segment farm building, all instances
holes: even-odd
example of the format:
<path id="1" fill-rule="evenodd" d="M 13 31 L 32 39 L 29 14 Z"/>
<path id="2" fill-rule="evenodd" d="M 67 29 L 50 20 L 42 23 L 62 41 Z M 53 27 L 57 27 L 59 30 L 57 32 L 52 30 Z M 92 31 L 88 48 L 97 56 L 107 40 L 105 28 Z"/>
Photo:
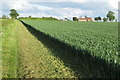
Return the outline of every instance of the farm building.
<path id="1" fill-rule="evenodd" d="M 78 21 L 93 21 L 92 18 L 78 18 Z"/>

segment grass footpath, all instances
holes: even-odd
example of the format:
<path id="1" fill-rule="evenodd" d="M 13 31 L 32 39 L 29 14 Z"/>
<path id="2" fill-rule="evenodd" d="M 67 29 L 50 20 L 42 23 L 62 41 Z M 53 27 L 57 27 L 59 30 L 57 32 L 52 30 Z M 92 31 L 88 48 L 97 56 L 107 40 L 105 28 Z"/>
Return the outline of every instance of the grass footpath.
<path id="1" fill-rule="evenodd" d="M 2 77 L 2 20 L 0 18 L 0 80 Z"/>
<path id="2" fill-rule="evenodd" d="M 25 26 L 23 26 L 23 24 L 18 21 L 17 22 L 18 27 L 17 25 L 18 30 L 17 28 L 19 47 L 19 67 L 18 74 L 19 72 L 18 76 L 24 78 L 22 77 L 27 78 L 76 78 L 73 71 L 68 67 L 66 67 L 62 61 L 58 58 L 52 55 L 52 52 L 48 49 L 50 48 L 45 47 L 40 41 L 29 32 Z"/>
<path id="3" fill-rule="evenodd" d="M 2 33 L 1 31 L 2 39 L 2 73 L 3 71 L 2 76 L 4 78 L 17 78 L 17 60 L 18 46 L 17 38 L 16 31 L 17 33 L 16 21 L 14 20 L 2 20 Z"/>

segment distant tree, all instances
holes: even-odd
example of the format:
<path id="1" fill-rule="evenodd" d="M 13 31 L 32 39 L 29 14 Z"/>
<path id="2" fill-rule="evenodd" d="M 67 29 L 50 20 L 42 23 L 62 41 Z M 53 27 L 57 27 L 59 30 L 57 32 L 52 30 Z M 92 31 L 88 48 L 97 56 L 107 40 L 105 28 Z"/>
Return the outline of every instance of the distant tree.
<path id="1" fill-rule="evenodd" d="M 46 17 L 41 17 L 44 18 Z"/>
<path id="2" fill-rule="evenodd" d="M 2 19 L 7 19 L 7 16 L 6 15 L 2 15 Z"/>
<path id="3" fill-rule="evenodd" d="M 69 19 L 67 18 L 64 19 L 67 21 L 69 21 Z"/>
<path id="4" fill-rule="evenodd" d="M 78 21 L 77 17 L 73 17 L 73 21 Z"/>
<path id="5" fill-rule="evenodd" d="M 32 18 L 32 16 L 29 16 L 29 18 Z"/>
<path id="6" fill-rule="evenodd" d="M 100 16 L 99 19 L 100 20 L 102 20 Z"/>
<path id="7" fill-rule="evenodd" d="M 98 17 L 95 17 L 94 20 L 97 21 L 98 21 Z"/>
<path id="8" fill-rule="evenodd" d="M 108 18 L 103 18 L 103 20 L 104 22 L 108 21 Z"/>
<path id="9" fill-rule="evenodd" d="M 106 17 L 110 20 L 108 21 L 113 21 L 115 19 L 114 12 L 110 11 L 109 11 L 106 16 L 108 16 Z"/>
<path id="10" fill-rule="evenodd" d="M 99 21 L 97 20 L 101 20 L 101 17 L 95 17 L 94 20 Z"/>
<path id="11" fill-rule="evenodd" d="M 15 9 L 11 9 L 10 12 L 10 16 L 12 19 L 16 19 L 18 17 L 16 16 L 20 16 L 19 15 Z"/>
<path id="12" fill-rule="evenodd" d="M 51 17 L 43 17 L 41 18 L 36 18 L 39 19 L 50 20 L 59 20 L 57 18 Z M 32 18 L 33 20 L 33 17 Z"/>

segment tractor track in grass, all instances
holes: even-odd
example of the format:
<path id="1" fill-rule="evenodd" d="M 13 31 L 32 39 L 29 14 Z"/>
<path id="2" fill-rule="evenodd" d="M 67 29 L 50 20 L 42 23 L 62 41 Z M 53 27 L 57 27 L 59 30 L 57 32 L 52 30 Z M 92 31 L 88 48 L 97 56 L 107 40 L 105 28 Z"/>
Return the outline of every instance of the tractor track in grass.
<path id="1" fill-rule="evenodd" d="M 53 53 L 48 49 L 50 48 L 45 47 L 38 39 L 31 34 L 21 22 L 17 21 L 18 34 L 19 46 L 19 56 L 18 54 L 19 59 L 18 59 L 19 64 L 18 77 L 23 78 L 76 78 L 73 71 L 68 67 L 66 67 L 62 61 L 58 58 L 51 54 Z"/>

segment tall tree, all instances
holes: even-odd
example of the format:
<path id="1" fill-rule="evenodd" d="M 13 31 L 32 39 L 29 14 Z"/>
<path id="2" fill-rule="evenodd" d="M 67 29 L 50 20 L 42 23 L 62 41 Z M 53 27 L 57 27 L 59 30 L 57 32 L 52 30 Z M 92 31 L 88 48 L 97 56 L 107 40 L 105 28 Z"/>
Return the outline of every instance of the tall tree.
<path id="1" fill-rule="evenodd" d="M 12 19 L 16 19 L 18 17 L 16 16 L 20 16 L 19 15 L 15 9 L 11 9 L 10 12 L 10 16 Z"/>
<path id="2" fill-rule="evenodd" d="M 116 14 L 114 12 L 110 11 L 107 13 L 107 19 L 108 17 L 109 21 L 113 21 L 115 18 L 114 14 Z"/>

